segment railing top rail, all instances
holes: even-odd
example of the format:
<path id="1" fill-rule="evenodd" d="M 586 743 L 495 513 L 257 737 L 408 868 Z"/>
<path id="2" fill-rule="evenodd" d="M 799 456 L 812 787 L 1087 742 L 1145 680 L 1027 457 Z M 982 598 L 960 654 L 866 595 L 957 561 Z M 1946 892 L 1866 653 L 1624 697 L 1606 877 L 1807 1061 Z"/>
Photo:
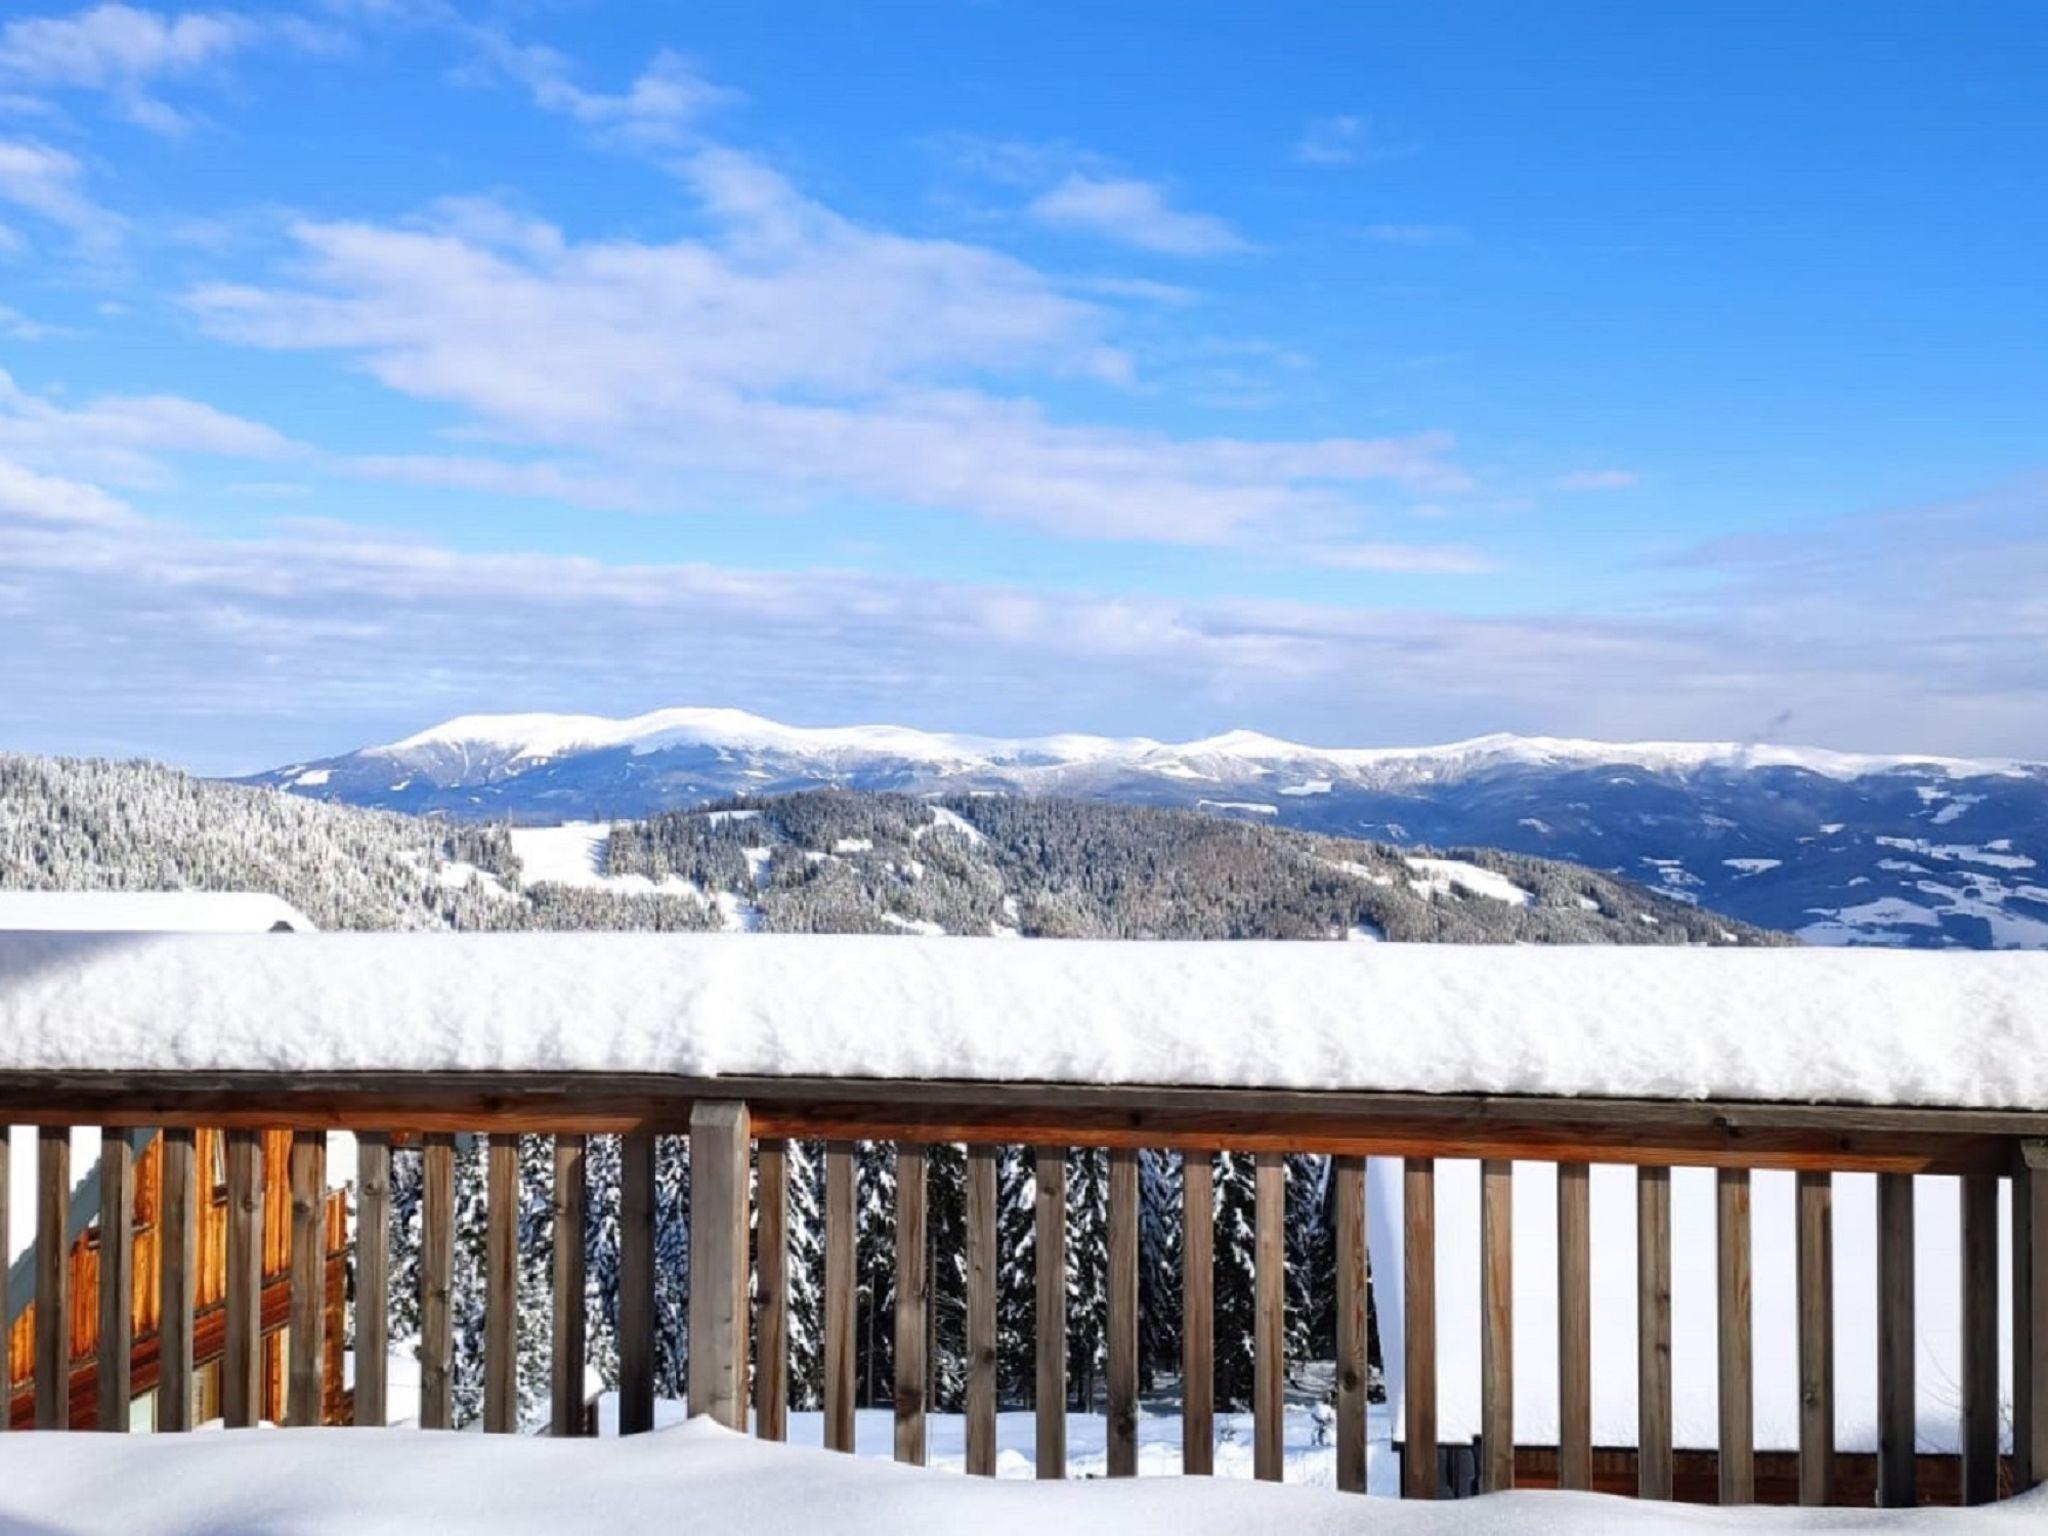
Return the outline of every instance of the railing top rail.
<path id="1" fill-rule="evenodd" d="M 1833 1104 L 1151 1086 L 874 1078 L 712 1077 L 603 1073 L 396 1072 L 374 1073 L 0 1071 L 0 1122 L 250 1126 L 401 1131 L 684 1132 L 697 1100 L 744 1100 L 760 1137 L 1144 1146 L 1887 1172 L 2007 1172 L 2021 1140 L 2048 1138 L 2048 1112 Z"/>

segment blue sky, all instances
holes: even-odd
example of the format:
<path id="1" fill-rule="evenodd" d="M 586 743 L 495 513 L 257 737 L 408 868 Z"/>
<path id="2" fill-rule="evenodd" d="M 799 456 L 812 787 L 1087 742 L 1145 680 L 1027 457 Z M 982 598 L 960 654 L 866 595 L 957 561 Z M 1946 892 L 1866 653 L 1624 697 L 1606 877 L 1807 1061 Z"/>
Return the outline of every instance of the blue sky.
<path id="1" fill-rule="evenodd" d="M 2048 195 L 2048 28 L 2034 5 L 1590 5 L 511 4 L 339 0 L 294 10 L 10 9 L 0 56 L 0 749 L 157 754 L 211 771 L 249 768 L 391 738 L 462 711 L 733 704 L 803 722 L 1194 735 L 1240 725 L 1323 743 L 1413 743 L 1498 729 L 1618 737 L 1777 737 L 1846 747 L 2048 756 Z"/>

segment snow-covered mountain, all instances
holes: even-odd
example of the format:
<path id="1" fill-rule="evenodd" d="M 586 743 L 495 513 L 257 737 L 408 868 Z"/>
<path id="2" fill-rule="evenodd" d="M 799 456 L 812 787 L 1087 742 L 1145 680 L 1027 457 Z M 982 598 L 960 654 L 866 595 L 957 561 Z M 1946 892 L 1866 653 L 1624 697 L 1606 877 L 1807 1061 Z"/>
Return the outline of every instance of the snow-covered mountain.
<path id="1" fill-rule="evenodd" d="M 1060 796 L 1182 806 L 1313 830 L 1446 846 L 1487 846 L 1582 862 L 1816 942 L 2048 947 L 2048 765 L 1729 743 L 1603 742 L 1496 734 L 1436 747 L 1315 748 L 1241 730 L 1186 743 L 1080 735 L 1006 739 L 877 726 L 795 728 L 736 710 L 682 708 L 625 719 L 563 715 L 466 716 L 385 746 L 278 769 L 257 779 L 301 794 L 417 812 L 534 822 L 636 817 L 723 798 L 825 787 Z"/>

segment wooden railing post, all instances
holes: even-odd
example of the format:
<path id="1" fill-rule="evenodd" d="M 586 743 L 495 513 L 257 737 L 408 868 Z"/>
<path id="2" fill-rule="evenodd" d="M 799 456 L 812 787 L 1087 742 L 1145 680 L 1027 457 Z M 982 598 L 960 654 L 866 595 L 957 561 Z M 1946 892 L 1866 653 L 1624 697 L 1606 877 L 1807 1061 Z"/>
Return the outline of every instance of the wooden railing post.
<path id="1" fill-rule="evenodd" d="M 1663 1167 L 1637 1168 L 1638 1434 L 1638 1497 L 1649 1499 L 1671 1499 L 1673 1492 L 1673 1446 L 1670 1169 Z"/>
<path id="2" fill-rule="evenodd" d="M 2048 1482 L 2048 1140 L 2027 1140 L 2020 1145 L 2013 1181 L 2013 1243 L 2014 1451 L 2015 1493 Z"/>
<path id="3" fill-rule="evenodd" d="M 748 1244 L 750 1120 L 746 1104 L 736 1101 L 698 1101 L 690 1113 L 691 1168 L 688 1405 L 691 1416 L 707 1415 L 730 1428 L 745 1431 L 747 1398 Z"/>
<path id="4" fill-rule="evenodd" d="M 852 1453 L 856 1443 L 854 1301 L 856 1244 L 856 1191 L 854 1143 L 836 1140 L 828 1143 L 826 1157 L 824 1376 L 824 1446 L 830 1450 Z"/>
<path id="5" fill-rule="evenodd" d="M 997 1148 L 981 1143 L 968 1148 L 965 1199 L 967 1317 L 966 1322 L 966 1426 L 965 1471 L 971 1475 L 995 1476 L 997 1462 L 998 1270 Z"/>
<path id="6" fill-rule="evenodd" d="M 550 1433 L 560 1438 L 584 1433 L 584 1374 L 587 1349 L 585 1228 L 586 1224 L 586 1137 L 579 1133 L 564 1133 L 555 1137 L 551 1205 L 553 1245 L 552 1261 L 551 1412 Z"/>
<path id="7" fill-rule="evenodd" d="M 1591 1398 L 1592 1394 L 1590 1169 L 1584 1162 L 1561 1163 L 1557 1169 L 1557 1205 L 1559 1333 L 1559 1487 L 1584 1491 L 1591 1487 Z"/>
<path id="8" fill-rule="evenodd" d="M 1065 1232 L 1066 1174 L 1063 1148 L 1042 1145 L 1035 1149 L 1035 1350 L 1036 1402 L 1035 1472 L 1039 1480 L 1065 1477 L 1066 1443 L 1066 1281 Z"/>
<path id="9" fill-rule="evenodd" d="M 1915 1188 L 1911 1174 L 1881 1174 L 1878 1180 L 1877 1261 L 1879 1503 L 1886 1507 L 1911 1507 L 1917 1503 L 1915 1312 Z"/>
<path id="10" fill-rule="evenodd" d="M 1214 1161 L 1208 1151 L 1187 1151 L 1182 1160 L 1183 1202 L 1183 1352 L 1182 1467 L 1186 1475 L 1210 1475 L 1213 1471 L 1214 1439 L 1214 1255 Z"/>
<path id="11" fill-rule="evenodd" d="M 390 1206 L 390 1138 L 387 1132 L 362 1132 L 357 1140 L 357 1261 L 354 1344 L 354 1421 L 358 1426 L 379 1427 L 388 1421 Z"/>
<path id="12" fill-rule="evenodd" d="M 1138 1449 L 1139 1308 L 1138 1261 L 1139 1237 L 1139 1152 L 1131 1148 L 1112 1148 L 1109 1153 L 1109 1229 L 1106 1366 L 1108 1392 L 1106 1469 L 1110 1477 L 1136 1476 Z"/>
<path id="13" fill-rule="evenodd" d="M 167 1128 L 162 1132 L 161 1185 L 158 1237 L 160 1284 L 159 1325 L 159 1370 L 156 1413 L 158 1430 L 188 1431 L 193 1425 L 194 1323 L 198 1212 L 195 1132 L 190 1128 Z"/>
<path id="14" fill-rule="evenodd" d="M 483 1425 L 485 1433 L 511 1434 L 518 1429 L 518 1272 L 519 1136 L 515 1133 L 492 1132 L 488 1139 L 486 1192 L 485 1333 L 485 1371 Z"/>
<path id="15" fill-rule="evenodd" d="M 1719 1422 L 1718 1449 L 1719 1503 L 1744 1504 L 1755 1501 L 1754 1442 L 1751 1183 L 1749 1169 L 1721 1168 L 1717 1176 L 1717 1315 Z"/>
<path id="16" fill-rule="evenodd" d="M 928 1152 L 922 1144 L 900 1143 L 897 1150 L 892 1411 L 894 1424 L 894 1453 L 896 1461 L 921 1466 L 926 1462 L 927 1353 L 928 1281 L 926 1205 Z"/>
<path id="17" fill-rule="evenodd" d="M 100 1170 L 97 1373 L 98 1381 L 98 1429 L 109 1432 L 125 1432 L 130 1428 L 132 1388 L 132 1334 L 134 1275 L 133 1242 L 133 1143 L 126 1127 L 111 1126 L 103 1128 Z"/>
<path id="18" fill-rule="evenodd" d="M 1832 1178 L 1826 1172 L 1802 1172 L 1797 1175 L 1797 1295 L 1800 1411 L 1799 1492 L 1801 1504 L 1821 1506 L 1833 1503 L 1835 1440 Z"/>
<path id="19" fill-rule="evenodd" d="M 1512 1233 L 1513 1165 L 1503 1160 L 1485 1160 L 1481 1166 L 1481 1251 L 1480 1296 L 1481 1410 L 1480 1485 L 1483 1492 L 1503 1491 L 1514 1486 L 1513 1285 Z"/>
<path id="20" fill-rule="evenodd" d="M 300 1131 L 293 1134 L 290 1155 L 292 1238 L 290 1277 L 290 1330 L 287 1422 L 296 1426 L 322 1424 L 324 1404 L 323 1373 L 326 1275 L 325 1178 L 326 1137 L 321 1131 Z"/>
<path id="21" fill-rule="evenodd" d="M 34 1358 L 35 1424 L 39 1430 L 65 1429 L 69 1421 L 69 1282 L 68 1237 L 70 1214 L 70 1131 L 68 1126 L 41 1126 L 38 1135 Z"/>
<path id="22" fill-rule="evenodd" d="M 1436 1290 L 1434 1224 L 1435 1216 L 1434 1159 L 1407 1158 L 1403 1171 L 1405 1417 L 1400 1496 L 1415 1499 L 1434 1499 L 1438 1486 Z"/>
<path id="23" fill-rule="evenodd" d="M 758 1354 L 753 1377 L 756 1432 L 760 1438 L 778 1441 L 787 1439 L 789 1339 L 787 1143 L 777 1138 L 758 1142 L 756 1210 L 756 1325 Z"/>
<path id="24" fill-rule="evenodd" d="M 420 1426 L 425 1429 L 452 1429 L 453 1312 L 452 1303 L 454 1252 L 455 1150 L 453 1135 L 429 1132 L 424 1141 L 422 1179 L 422 1246 L 420 1266 Z"/>
<path id="25" fill-rule="evenodd" d="M 619 1430 L 621 1435 L 648 1432 L 654 1428 L 654 1341 L 657 1142 L 653 1133 L 641 1131 L 626 1134 L 621 1141 L 621 1244 L 619 1318 Z"/>
<path id="26" fill-rule="evenodd" d="M 1367 1488 L 1368 1395 L 1369 1383 L 1368 1338 L 1368 1279 L 1366 1241 L 1366 1166 L 1364 1158 L 1339 1156 L 1333 1162 L 1335 1213 L 1337 1315 L 1336 1320 L 1336 1486 L 1343 1491 L 1363 1493 Z"/>
<path id="27" fill-rule="evenodd" d="M 1285 1294 L 1286 1163 L 1281 1153 L 1261 1152 L 1255 1155 L 1254 1356 L 1254 1476 L 1263 1481 L 1281 1481 L 1284 1470 Z"/>
<path id="28" fill-rule="evenodd" d="M 2000 1418 L 1997 1177 L 1983 1174 L 1964 1176 L 1961 1186 L 1960 1239 L 1960 1277 L 1962 1502 L 1971 1505 L 1992 1502 L 1998 1495 Z"/>

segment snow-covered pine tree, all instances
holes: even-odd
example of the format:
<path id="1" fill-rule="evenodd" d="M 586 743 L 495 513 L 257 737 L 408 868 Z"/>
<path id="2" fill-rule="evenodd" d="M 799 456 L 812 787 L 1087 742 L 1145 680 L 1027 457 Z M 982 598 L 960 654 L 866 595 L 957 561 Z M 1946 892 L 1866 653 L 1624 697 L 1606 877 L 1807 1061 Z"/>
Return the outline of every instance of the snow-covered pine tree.
<path id="1" fill-rule="evenodd" d="M 1108 1296 L 1108 1196 L 1107 1155 L 1102 1149 L 1076 1148 L 1067 1153 L 1067 1340 L 1069 1405 L 1085 1410 L 1094 1404 L 1105 1364 Z"/>
<path id="2" fill-rule="evenodd" d="M 1253 1376 L 1255 1285 L 1255 1159 L 1252 1154 L 1223 1151 L 1215 1156 L 1215 1393 L 1218 1408 L 1244 1408 L 1250 1405 Z"/>
<path id="3" fill-rule="evenodd" d="M 656 1139 L 654 1367 L 656 1398 L 684 1398 L 687 1394 L 689 1247 L 689 1153 L 687 1137 L 659 1135 Z"/>
<path id="4" fill-rule="evenodd" d="M 1163 1151 L 1147 1150 L 1139 1155 L 1140 1240 L 1139 1247 L 1140 1366 L 1141 1385 L 1148 1391 L 1160 1373 L 1173 1374 L 1179 1370 L 1182 1304 L 1181 1277 L 1181 1158 Z"/>
<path id="5" fill-rule="evenodd" d="M 856 1315 L 856 1402 L 861 1406 L 885 1405 L 893 1400 L 894 1252 L 896 1171 L 893 1144 L 862 1141 L 855 1157 Z"/>
<path id="6" fill-rule="evenodd" d="M 927 1147 L 927 1265 L 930 1282 L 927 1356 L 931 1402 L 938 1412 L 960 1412 L 964 1407 L 966 1344 L 966 1293 L 965 1148 L 956 1143 L 937 1143 Z"/>
<path id="7" fill-rule="evenodd" d="M 1285 1243 L 1287 1265 L 1285 1341 L 1290 1375 L 1309 1359 L 1334 1357 L 1334 1235 L 1329 1214 L 1331 1197 L 1330 1158 L 1321 1154 L 1289 1154 L 1286 1158 L 1287 1181 Z"/>
<path id="8" fill-rule="evenodd" d="M 997 1164 L 997 1314 L 998 1398 L 1004 1405 L 1022 1407 L 1032 1404 L 1035 1383 L 1035 1162 L 1031 1148 L 1009 1144 L 999 1150 Z"/>
<path id="9" fill-rule="evenodd" d="M 788 1228 L 789 1243 L 788 1270 L 789 1395 L 791 1408 L 802 1410 L 821 1408 L 823 1399 L 823 1323 L 822 1300 L 824 1252 L 823 1207 L 823 1143 L 792 1141 L 787 1146 Z"/>

